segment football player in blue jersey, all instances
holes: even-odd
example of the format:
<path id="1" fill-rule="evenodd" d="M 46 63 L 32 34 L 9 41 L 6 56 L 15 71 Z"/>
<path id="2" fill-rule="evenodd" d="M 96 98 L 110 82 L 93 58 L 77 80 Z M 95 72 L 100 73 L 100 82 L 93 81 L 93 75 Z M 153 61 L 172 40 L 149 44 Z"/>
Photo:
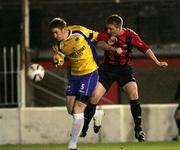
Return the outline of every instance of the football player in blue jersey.
<path id="1" fill-rule="evenodd" d="M 66 22 L 61 18 L 54 18 L 49 25 L 51 31 L 56 42 L 53 46 L 52 49 L 54 53 L 54 62 L 56 66 L 61 66 L 64 61 L 64 55 L 68 58 L 70 62 L 71 68 L 70 74 L 68 78 L 67 92 L 67 107 L 68 113 L 73 116 L 73 121 L 70 140 L 68 144 L 68 150 L 76 150 L 77 148 L 78 136 L 79 138 L 84 122 L 84 111 L 85 113 L 85 117 L 90 117 L 91 119 L 95 112 L 96 108 L 96 104 L 92 104 L 89 100 L 92 93 L 98 81 L 98 73 L 97 71 L 98 67 L 97 63 L 98 59 L 95 48 L 92 42 L 97 40 L 98 32 L 93 31 L 86 28 L 82 26 L 67 26 Z M 100 115 L 104 114 L 99 112 L 99 116 Z M 91 110 L 86 111 L 86 108 Z M 87 105 L 88 103 L 88 107 L 86 107 Z"/>

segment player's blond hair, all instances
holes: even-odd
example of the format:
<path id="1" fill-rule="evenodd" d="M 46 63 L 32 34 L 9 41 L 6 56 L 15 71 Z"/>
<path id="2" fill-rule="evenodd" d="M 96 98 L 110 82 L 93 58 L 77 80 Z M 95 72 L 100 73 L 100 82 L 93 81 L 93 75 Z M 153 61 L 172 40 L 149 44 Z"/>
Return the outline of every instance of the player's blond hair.
<path id="1" fill-rule="evenodd" d="M 109 16 L 106 21 L 107 26 L 108 24 L 112 24 L 118 27 L 122 27 L 123 25 L 123 20 L 119 15 L 115 14 L 114 14 L 110 16 Z"/>
<path id="2" fill-rule="evenodd" d="M 67 26 L 67 24 L 65 20 L 61 18 L 54 18 L 50 21 L 49 26 L 50 29 L 58 27 L 58 28 L 62 29 Z"/>

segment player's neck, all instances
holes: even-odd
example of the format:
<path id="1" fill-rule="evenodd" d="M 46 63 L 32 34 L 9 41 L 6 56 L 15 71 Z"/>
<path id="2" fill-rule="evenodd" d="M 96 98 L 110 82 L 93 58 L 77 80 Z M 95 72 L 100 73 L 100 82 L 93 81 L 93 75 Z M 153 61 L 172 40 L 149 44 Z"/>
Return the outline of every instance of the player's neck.
<path id="1" fill-rule="evenodd" d="M 70 30 L 65 30 L 64 35 L 64 40 L 68 39 L 70 35 Z"/>
<path id="2" fill-rule="evenodd" d="M 120 36 L 124 34 L 124 31 L 122 27 L 119 31 L 118 36 Z"/>

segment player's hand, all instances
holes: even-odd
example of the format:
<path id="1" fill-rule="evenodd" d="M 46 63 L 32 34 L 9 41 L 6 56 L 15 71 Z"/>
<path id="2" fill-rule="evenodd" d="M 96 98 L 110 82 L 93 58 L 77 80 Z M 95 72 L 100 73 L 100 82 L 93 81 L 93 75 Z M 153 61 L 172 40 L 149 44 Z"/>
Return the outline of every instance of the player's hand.
<path id="1" fill-rule="evenodd" d="M 56 68 L 63 65 L 64 63 L 64 56 L 62 56 L 59 54 L 54 54 L 53 59 L 53 63 Z"/>
<path id="2" fill-rule="evenodd" d="M 108 43 L 107 41 L 108 45 L 114 45 L 116 41 L 117 42 L 118 41 L 117 37 L 113 36 L 111 36 L 108 41 Z"/>
<path id="3" fill-rule="evenodd" d="M 159 62 L 156 64 L 160 67 L 162 67 L 166 68 L 168 65 L 168 63 L 166 62 Z"/>
<path id="4" fill-rule="evenodd" d="M 121 55 L 123 51 L 122 48 L 118 47 L 120 48 L 116 48 L 115 50 L 117 54 Z"/>

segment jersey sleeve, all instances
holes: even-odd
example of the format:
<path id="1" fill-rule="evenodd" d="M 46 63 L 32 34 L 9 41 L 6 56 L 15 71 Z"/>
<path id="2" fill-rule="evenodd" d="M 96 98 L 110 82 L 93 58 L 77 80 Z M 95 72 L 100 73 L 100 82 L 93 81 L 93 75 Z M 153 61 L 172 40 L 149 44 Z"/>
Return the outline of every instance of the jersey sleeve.
<path id="1" fill-rule="evenodd" d="M 53 44 L 52 47 L 53 54 L 53 58 L 54 64 L 56 61 L 57 65 L 63 65 L 64 63 L 64 54 L 58 50 L 58 44 Z"/>
<path id="2" fill-rule="evenodd" d="M 60 52 L 58 48 L 58 44 L 53 44 L 52 47 L 52 51 L 54 55 L 58 55 L 63 58 L 66 56 L 61 52 Z"/>
<path id="3" fill-rule="evenodd" d="M 138 34 L 133 31 L 132 33 L 131 31 L 132 41 L 132 45 L 134 46 L 139 50 L 144 53 L 146 53 L 146 52 L 149 48 L 149 46 L 143 41 L 141 39 Z"/>
<path id="4" fill-rule="evenodd" d="M 53 54 L 54 53 L 58 52 L 58 44 L 53 44 L 52 47 Z"/>

